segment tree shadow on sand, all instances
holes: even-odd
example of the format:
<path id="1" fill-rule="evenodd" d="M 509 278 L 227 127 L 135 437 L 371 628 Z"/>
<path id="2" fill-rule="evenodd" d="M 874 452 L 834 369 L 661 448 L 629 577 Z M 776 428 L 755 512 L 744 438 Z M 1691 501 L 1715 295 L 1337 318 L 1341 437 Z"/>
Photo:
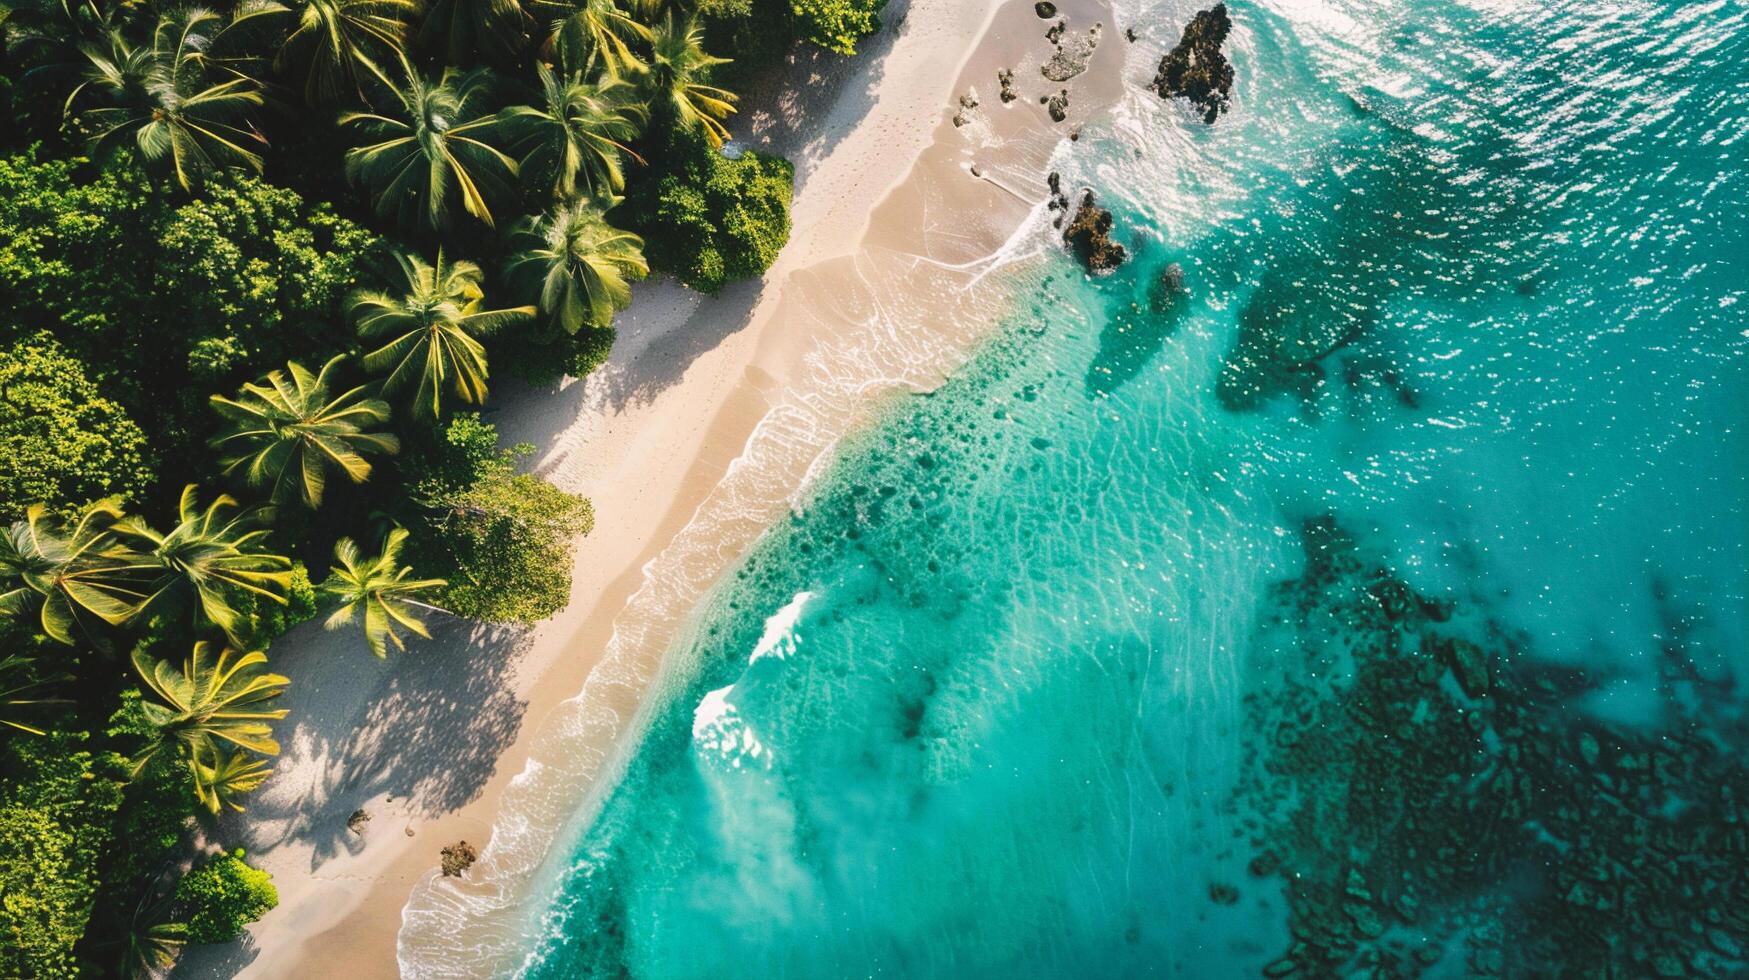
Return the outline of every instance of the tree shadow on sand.
<path id="1" fill-rule="evenodd" d="M 527 631 L 451 622 L 434 631 L 434 639 L 380 663 L 370 656 L 353 632 L 303 636 L 285 648 L 298 650 L 298 662 L 285 665 L 296 679 L 286 698 L 291 726 L 279 732 L 286 759 L 280 775 L 243 814 L 228 817 L 230 835 L 255 852 L 295 841 L 312 846 L 311 871 L 342 853 L 358 853 L 366 841 L 346 826 L 352 812 L 391 798 L 417 816 L 432 817 L 454 811 L 478 796 L 496 769 L 499 754 L 515 739 L 527 704 L 513 693 L 514 664 L 526 645 Z"/>
<path id="2" fill-rule="evenodd" d="M 225 943 L 205 945 L 191 945 L 186 947 L 169 975 L 174 980 L 193 978 L 234 977 L 253 963 L 261 952 L 252 935 L 245 931 L 239 938 Z"/>

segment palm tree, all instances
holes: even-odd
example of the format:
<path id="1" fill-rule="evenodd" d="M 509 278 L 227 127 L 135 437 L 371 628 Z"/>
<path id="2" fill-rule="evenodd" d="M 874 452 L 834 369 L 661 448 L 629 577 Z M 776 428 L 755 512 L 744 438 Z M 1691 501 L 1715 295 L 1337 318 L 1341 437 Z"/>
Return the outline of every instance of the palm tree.
<path id="1" fill-rule="evenodd" d="M 213 11 L 191 8 L 160 16 L 149 45 L 135 46 L 118 31 L 107 34 L 104 40 L 79 46 L 88 62 L 83 81 L 67 99 L 67 112 L 88 92 L 99 99 L 102 105 L 79 114 L 79 121 L 89 132 L 93 156 L 130 144 L 149 168 L 169 167 L 181 189 L 192 190 L 206 175 L 233 166 L 261 172 L 263 138 L 247 126 L 246 113 L 264 103 L 260 84 L 233 71 L 216 82 L 210 77 L 215 66 L 210 53 L 223 22 Z"/>
<path id="2" fill-rule="evenodd" d="M 366 397 L 364 385 L 329 399 L 329 375 L 345 357 L 337 354 L 314 375 L 297 362 L 288 362 L 287 372 L 272 371 L 260 383 L 244 384 L 235 400 L 216 395 L 210 399 L 215 410 L 233 424 L 210 444 L 226 454 L 222 462 L 226 476 L 239 476 L 251 487 L 269 486 L 275 502 L 298 496 L 312 510 L 322 502 L 328 466 L 335 466 L 354 483 L 362 483 L 372 472 L 366 454 L 398 452 L 400 440 L 392 433 L 367 431 L 389 419 L 389 407 L 383 400 Z"/>
<path id="3" fill-rule="evenodd" d="M 231 605 L 231 589 L 249 592 L 285 605 L 285 593 L 291 578 L 291 562 L 288 558 L 260 551 L 260 542 L 270 534 L 266 529 L 250 527 L 252 514 L 239 510 L 236 500 L 222 493 L 203 510 L 198 507 L 196 486 L 186 485 L 179 503 L 179 523 L 168 533 L 160 534 L 137 518 L 130 518 L 117 525 L 120 532 L 144 542 L 153 558 L 165 571 L 142 611 L 148 611 L 162 604 L 179 605 L 191 597 L 198 600 L 200 611 L 234 643 L 240 643 L 237 612 Z"/>
<path id="4" fill-rule="evenodd" d="M 275 69 L 289 74 L 295 65 L 303 79 L 304 100 L 314 106 L 348 95 L 362 98 L 367 81 L 375 80 L 392 89 L 393 84 L 381 64 L 384 55 L 398 59 L 411 20 L 418 16 L 422 5 L 418 0 L 264 0 L 265 8 L 275 20 L 289 20 L 288 30 L 275 61 Z"/>
<path id="5" fill-rule="evenodd" d="M 653 37 L 650 28 L 639 22 L 612 0 L 536 0 L 538 8 L 550 19 L 545 53 L 571 72 L 587 73 L 597 68 L 621 77 L 646 67 L 632 47 L 636 43 L 650 43 Z"/>
<path id="6" fill-rule="evenodd" d="M 422 49 L 435 52 L 448 64 L 467 64 L 479 60 L 503 63 L 512 59 L 525 48 L 533 21 L 516 0 L 434 0 L 422 22 L 417 41 Z"/>
<path id="7" fill-rule="evenodd" d="M 609 226 L 599 205 L 581 201 L 539 218 L 526 219 L 517 229 L 512 243 L 521 248 L 508 263 L 507 274 L 513 281 L 539 282 L 539 309 L 571 335 L 584 326 L 609 327 L 615 312 L 626 307 L 631 299 L 629 280 L 643 279 L 649 272 L 640 236 Z"/>
<path id="8" fill-rule="evenodd" d="M 23 521 L 14 524 L 0 539 L 0 615 L 18 619 L 37 611 L 42 632 L 58 642 L 74 646 L 76 632 L 101 649 L 108 646 L 93 619 L 115 627 L 132 618 L 143 605 L 156 564 L 118 539 L 113 530 L 123 513 L 116 498 L 107 498 L 87 506 L 70 529 L 50 517 L 44 504 L 30 505 Z"/>
<path id="9" fill-rule="evenodd" d="M 542 65 L 536 66 L 543 94 L 540 106 L 520 105 L 503 110 L 501 116 L 514 142 L 511 147 L 522 154 L 521 171 L 528 180 L 552 181 L 554 199 L 564 201 L 584 193 L 602 197 L 619 192 L 624 186 L 622 156 L 640 160 L 626 143 L 637 136 L 647 114 L 645 108 L 632 100 L 633 85 L 612 75 L 603 75 L 593 85 L 576 76 L 563 78 Z"/>
<path id="10" fill-rule="evenodd" d="M 72 675 L 64 672 L 45 676 L 36 674 L 34 658 L 17 653 L 8 653 L 0 657 L 0 726 L 41 736 L 45 731 L 22 720 L 27 714 L 35 711 L 39 705 L 69 703 L 69 699 L 41 697 L 51 685 L 73 680 Z"/>
<path id="11" fill-rule="evenodd" d="M 179 750 L 193 774 L 197 797 L 215 814 L 223 804 L 241 810 L 233 796 L 257 787 L 269 772 L 264 763 L 242 753 L 277 755 L 280 749 L 267 722 L 285 717 L 287 709 L 266 707 L 283 693 L 290 681 L 284 676 L 265 672 L 266 656 L 260 652 L 237 653 L 227 648 L 214 653 L 212 644 L 200 640 L 179 669 L 167 661 L 157 660 L 136 646 L 131 661 L 147 688 L 163 702 L 142 701 L 146 721 L 157 729 L 157 736 L 135 756 L 133 763 L 136 776 L 165 749 Z"/>
<path id="12" fill-rule="evenodd" d="M 120 973 L 131 980 L 154 980 L 167 974 L 176 961 L 187 942 L 187 923 L 176 921 L 174 895 L 161 892 L 163 872 L 148 886 L 136 908 L 128 927 L 125 949 Z"/>
<path id="13" fill-rule="evenodd" d="M 370 142 L 347 151 L 345 159 L 347 178 L 364 183 L 374 194 L 378 215 L 437 230 L 448 218 L 453 196 L 459 195 L 464 211 L 491 226 L 493 220 L 488 200 L 508 196 L 518 167 L 513 159 L 487 142 L 499 124 L 496 115 L 484 112 L 489 76 L 483 72 L 460 73 L 447 69 L 435 85 L 406 67 L 406 87 L 391 87 L 399 109 L 394 116 L 362 111 L 342 113 L 339 123 L 360 130 Z"/>
<path id="14" fill-rule="evenodd" d="M 730 62 L 708 54 L 703 47 L 704 35 L 701 27 L 691 21 L 679 26 L 670 15 L 657 30 L 652 41 L 652 54 L 647 76 L 653 99 L 671 115 L 673 123 L 682 128 L 701 127 L 712 148 L 719 148 L 730 134 L 721 121 L 734 111 L 738 97 L 729 91 L 705 83 L 712 68 Z"/>
<path id="15" fill-rule="evenodd" d="M 363 357 L 364 368 L 377 373 L 388 372 L 382 388 L 387 392 L 413 387 L 413 410 L 416 417 L 437 418 L 441 413 L 441 398 L 446 387 L 464 402 L 479 403 L 486 397 L 488 369 L 485 349 L 478 339 L 508 323 L 532 316 L 536 308 L 529 306 L 500 310 L 483 310 L 482 270 L 469 261 L 447 263 L 441 250 L 434 265 L 408 254 L 397 257 L 407 284 L 399 297 L 376 291 L 358 291 L 350 299 L 350 311 L 362 338 L 387 341 Z"/>
<path id="16" fill-rule="evenodd" d="M 417 610 L 444 612 L 437 607 L 415 600 L 412 596 L 448 584 L 443 579 L 410 579 L 411 569 L 398 563 L 399 553 L 408 535 L 404 528 L 396 527 L 389 532 L 381 554 L 371 558 L 362 557 L 356 544 L 347 537 L 336 543 L 335 556 L 339 564 L 331 568 L 331 575 L 322 585 L 323 592 L 342 603 L 324 624 L 328 630 L 361 621 L 370 650 L 380 658 L 386 657 L 386 644 L 392 642 L 397 650 L 404 652 L 405 644 L 397 628 L 403 628 L 423 638 L 431 637 Z"/>

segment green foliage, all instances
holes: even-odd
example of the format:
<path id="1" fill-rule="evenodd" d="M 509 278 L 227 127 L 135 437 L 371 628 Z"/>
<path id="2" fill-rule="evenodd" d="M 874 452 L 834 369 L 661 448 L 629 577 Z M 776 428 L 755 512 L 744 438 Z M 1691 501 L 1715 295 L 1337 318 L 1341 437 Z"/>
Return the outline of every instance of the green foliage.
<path id="1" fill-rule="evenodd" d="M 244 625 L 240 631 L 244 646 L 250 649 L 263 649 L 292 628 L 315 617 L 319 609 L 318 592 L 304 564 L 294 561 L 290 569 L 284 603 L 253 595 L 240 596 L 234 604 Z"/>
<path id="2" fill-rule="evenodd" d="M 435 83 L 410 72 L 403 87 L 393 88 L 393 108 L 384 113 L 358 111 L 342 113 L 338 122 L 353 132 L 360 144 L 345 154 L 346 176 L 372 191 L 378 215 L 396 220 L 405 228 L 439 229 L 448 224 L 458 203 L 466 213 L 492 226 L 491 202 L 510 199 L 518 163 L 493 145 L 500 129 L 498 117 L 486 111 L 491 78 L 487 72 L 446 70 Z"/>
<path id="3" fill-rule="evenodd" d="M 626 144 L 638 134 L 647 112 L 635 99 L 635 89 L 630 83 L 608 74 L 589 84 L 579 76 L 563 77 L 538 64 L 537 75 L 541 89 L 539 104 L 510 106 L 500 114 L 515 149 L 521 156 L 521 176 L 525 183 L 551 184 L 553 200 L 565 201 L 585 193 L 601 198 L 619 192 L 624 187 L 623 159 L 635 156 Z"/>
<path id="4" fill-rule="evenodd" d="M 53 520 L 42 503 L 29 506 L 25 518 L 0 537 L 0 615 L 22 622 L 34 616 L 46 636 L 62 644 L 88 643 L 106 649 L 108 645 L 104 626 L 116 627 L 133 618 L 144 604 L 155 562 L 131 547 L 115 531 L 123 512 L 113 500 L 106 499 L 86 507 L 72 523 Z"/>
<path id="5" fill-rule="evenodd" d="M 440 418 L 445 390 L 465 403 L 479 404 L 486 398 L 488 370 L 486 351 L 479 338 L 536 313 L 532 306 L 493 310 L 484 309 L 483 272 L 473 261 L 446 261 L 441 249 L 434 264 L 413 255 L 399 255 L 403 283 L 396 292 L 360 291 L 350 299 L 350 313 L 362 338 L 382 345 L 364 355 L 363 364 L 367 370 L 386 375 L 382 388 L 387 393 L 411 391 L 412 414 L 421 418 Z"/>
<path id="6" fill-rule="evenodd" d="M 879 14 L 886 0 L 789 0 L 797 28 L 806 39 L 826 49 L 845 55 L 855 55 L 856 41 L 880 29 Z"/>
<path id="7" fill-rule="evenodd" d="M 367 82 L 390 83 L 384 64 L 392 66 L 401 49 L 409 22 L 419 16 L 421 5 L 417 0 L 293 0 L 269 6 L 267 16 L 284 23 L 285 38 L 274 64 L 283 73 L 304 76 L 303 93 L 308 105 L 319 105 L 346 94 L 362 97 Z"/>
<path id="8" fill-rule="evenodd" d="M 290 577 L 290 559 L 264 551 L 267 529 L 256 526 L 253 512 L 238 509 L 236 500 L 221 493 L 204 510 L 199 507 L 196 485 L 186 485 L 178 507 L 179 522 L 166 533 L 159 533 L 137 518 L 128 518 L 117 525 L 118 531 L 143 549 L 164 569 L 142 609 L 143 615 L 163 612 L 180 613 L 191 605 L 199 610 L 196 622 L 213 624 L 238 644 L 244 622 L 236 607 L 237 596 L 246 595 L 282 602 Z"/>
<path id="9" fill-rule="evenodd" d="M 191 468 L 200 454 L 200 435 L 211 426 L 205 395 L 313 349 L 327 356 L 347 341 L 340 300 L 358 279 L 376 277 L 388 257 L 379 237 L 338 216 L 326 205 L 310 205 L 291 192 L 244 176 L 223 176 L 206 183 L 206 200 L 180 205 L 152 191 L 136 169 L 121 162 L 97 171 L 81 160 L 47 160 L 35 149 L 0 159 L 0 311 L 0 343 L 49 329 L 105 397 L 124 405 L 166 467 Z"/>
<path id="10" fill-rule="evenodd" d="M 790 235 L 789 203 L 793 192 L 793 166 L 783 158 L 746 151 L 733 160 L 714 152 L 697 139 L 683 139 L 676 145 L 677 166 L 627 204 L 645 240 L 645 255 L 656 270 L 672 273 L 693 288 L 712 294 L 728 282 L 760 276 L 771 264 Z"/>
<path id="11" fill-rule="evenodd" d="M 585 326 L 609 327 L 616 312 L 631 304 L 631 281 L 643 279 L 650 271 L 642 252 L 642 241 L 638 236 L 610 225 L 597 205 L 580 202 L 519 223 L 511 244 L 518 249 L 507 266 L 507 279 L 521 283 L 526 294 L 537 298 L 539 309 L 554 326 L 572 335 Z"/>
<path id="12" fill-rule="evenodd" d="M 188 348 L 188 375 L 203 388 L 311 351 L 337 349 L 347 340 L 339 312 L 345 295 L 361 277 L 378 277 L 388 269 L 388 250 L 379 236 L 338 216 L 328 206 L 307 206 L 296 193 L 249 178 L 226 178 L 209 183 L 200 202 L 179 206 L 161 231 L 162 249 L 175 260 L 156 263 L 151 289 L 154 299 L 174 301 L 176 315 L 201 326 Z"/>
<path id="13" fill-rule="evenodd" d="M 271 371 L 261 383 L 244 385 L 235 399 L 212 395 L 212 408 L 229 421 L 231 426 L 211 442 L 223 455 L 224 474 L 240 479 L 249 486 L 268 488 L 274 501 L 300 500 L 312 510 L 320 506 L 325 492 L 327 471 L 334 467 L 354 483 L 363 483 L 373 470 L 365 455 L 398 453 L 401 442 L 395 434 L 371 431 L 388 420 L 390 410 L 383 400 L 366 397 L 363 385 L 330 398 L 330 377 L 343 358 L 337 355 L 314 374 L 295 361 L 288 362 L 286 372 Z"/>
<path id="14" fill-rule="evenodd" d="M 51 501 L 55 506 L 74 508 L 104 497 L 115 496 L 126 502 L 137 502 L 152 480 L 144 434 L 118 403 L 103 396 L 101 388 L 87 377 L 83 365 L 45 332 L 0 349 L 0 524 L 20 520 L 28 503 Z"/>
<path id="15" fill-rule="evenodd" d="M 0 790 L 0 976 L 58 978 L 82 975 L 73 950 L 91 917 L 100 884 L 99 867 L 112 842 L 111 820 L 122 802 L 123 761 L 112 753 L 93 752 L 84 733 L 57 733 L 39 738 L 11 738 L 0 752 L 0 770 L 7 778 Z"/>
<path id="16" fill-rule="evenodd" d="M 568 602 L 573 538 L 593 528 L 593 512 L 587 500 L 563 491 L 536 476 L 516 473 L 516 461 L 533 449 L 523 444 L 508 450 L 498 449 L 496 429 L 470 413 L 456 417 L 444 431 L 445 444 L 432 454 L 412 494 L 424 509 L 418 516 L 420 565 L 448 579 L 438 602 L 459 615 L 494 622 L 534 623 L 561 609 Z"/>
<path id="17" fill-rule="evenodd" d="M 89 62 L 83 81 L 67 99 L 68 108 L 94 100 L 98 105 L 79 114 L 78 125 L 89 135 L 93 156 L 104 156 L 124 148 L 137 154 L 149 169 L 166 171 L 181 190 L 192 190 L 218 170 L 235 167 L 261 172 L 264 140 L 248 121 L 248 114 L 265 103 L 260 83 L 234 72 L 216 71 L 211 53 L 224 24 L 221 15 L 207 9 L 189 8 L 161 15 L 148 43 L 135 45 L 120 31 L 107 34 L 104 45 L 89 44 L 79 47 Z"/>
<path id="18" fill-rule="evenodd" d="M 265 671 L 266 656 L 259 652 L 238 653 L 200 640 L 180 665 L 157 659 L 140 646 L 133 651 L 132 663 L 141 680 L 159 700 L 142 702 L 141 712 L 154 733 L 133 759 L 134 772 L 141 772 L 165 754 L 173 752 L 186 762 L 198 800 L 216 815 L 224 805 L 241 811 L 237 796 L 257 788 L 271 771 L 253 754 L 276 755 L 280 750 L 267 722 L 285 717 L 286 709 L 270 707 L 290 684 L 286 677 Z"/>
<path id="19" fill-rule="evenodd" d="M 705 50 L 703 27 L 695 22 L 677 20 L 670 14 L 652 34 L 650 64 L 643 76 L 655 108 L 666 126 L 683 133 L 699 133 L 714 150 L 728 139 L 728 131 L 722 121 L 734 112 L 738 97 L 728 90 L 709 84 L 714 69 L 729 63 L 729 59 L 713 56 Z"/>
<path id="20" fill-rule="evenodd" d="M 238 936 L 246 925 L 256 921 L 278 904 L 278 896 L 269 873 L 246 864 L 244 850 L 239 848 L 229 854 L 221 854 L 190 871 L 176 887 L 176 898 L 186 912 L 188 941 L 199 944 L 226 942 Z"/>
<path id="21" fill-rule="evenodd" d="M 336 565 L 322 587 L 324 594 L 338 602 L 338 607 L 324 624 L 333 630 L 357 621 L 361 624 L 370 650 L 379 658 L 385 658 L 387 644 L 392 643 L 398 651 L 405 651 L 402 630 L 430 639 L 420 610 L 441 611 L 412 597 L 445 586 L 444 579 L 413 579 L 411 568 L 399 564 L 399 553 L 409 533 L 403 527 L 390 530 L 380 554 L 365 557 L 350 538 L 341 538 L 335 548 Z"/>

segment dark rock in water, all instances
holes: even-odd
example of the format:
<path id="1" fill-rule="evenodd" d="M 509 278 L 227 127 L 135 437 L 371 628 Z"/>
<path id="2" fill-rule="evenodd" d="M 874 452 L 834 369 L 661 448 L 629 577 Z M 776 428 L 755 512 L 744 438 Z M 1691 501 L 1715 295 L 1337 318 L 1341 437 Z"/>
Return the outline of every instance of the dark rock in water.
<path id="1" fill-rule="evenodd" d="M 1096 205 L 1093 192 L 1089 190 L 1084 192 L 1079 206 L 1064 233 L 1064 240 L 1091 274 L 1103 274 L 1113 270 L 1128 257 L 1125 248 L 1110 237 L 1113 221 L 1111 212 Z"/>
<path id="2" fill-rule="evenodd" d="M 962 127 L 971 121 L 969 113 L 981 104 L 974 89 L 959 97 L 958 101 L 959 109 L 953 117 L 953 123 L 956 127 Z"/>
<path id="3" fill-rule="evenodd" d="M 1066 120 L 1066 113 L 1069 103 L 1068 93 L 1065 88 L 1055 95 L 1041 97 L 1040 102 L 1045 105 L 1053 121 L 1060 122 Z"/>
<path id="4" fill-rule="evenodd" d="M 1059 21 L 1048 29 L 1045 36 L 1048 42 L 1054 45 L 1058 44 L 1067 29 L 1067 21 Z"/>
<path id="5" fill-rule="evenodd" d="M 1040 19 L 1048 19 L 1055 16 L 1057 12 L 1055 4 L 1046 0 L 1040 0 L 1034 4 L 1034 11 Z"/>
<path id="6" fill-rule="evenodd" d="M 1236 904 L 1240 897 L 1237 889 L 1231 885 L 1217 882 L 1209 885 L 1209 897 L 1215 904 L 1223 906 L 1231 906 Z"/>
<path id="7" fill-rule="evenodd" d="M 1040 68 L 1044 77 L 1055 82 L 1064 82 L 1077 76 L 1085 71 L 1102 35 L 1102 24 L 1096 23 L 1083 33 L 1067 32 L 1054 55 Z"/>
<path id="8" fill-rule="evenodd" d="M 1226 7 L 1223 3 L 1197 14 L 1186 28 L 1178 45 L 1162 59 L 1150 87 L 1163 98 L 1184 97 L 1203 110 L 1205 122 L 1211 124 L 1227 109 L 1234 69 L 1219 49 L 1232 28 Z"/>
<path id="9" fill-rule="evenodd" d="M 1069 139 L 1073 142 L 1078 142 L 1080 135 L 1080 128 L 1075 128 L 1069 134 Z"/>
<path id="10" fill-rule="evenodd" d="M 1138 40 L 1138 36 L 1133 27 L 1125 28 L 1125 37 L 1128 42 L 1133 43 Z"/>
<path id="11" fill-rule="evenodd" d="M 1170 263 L 1162 271 L 1159 277 L 1151 284 L 1148 292 L 1149 304 L 1153 312 L 1162 313 L 1170 310 L 1186 292 L 1183 271 L 1179 263 Z"/>
<path id="12" fill-rule="evenodd" d="M 1011 103 L 1019 97 L 1013 86 L 1014 73 L 1011 69 L 1003 68 L 998 71 L 998 78 L 1000 89 L 999 98 L 1004 103 Z"/>

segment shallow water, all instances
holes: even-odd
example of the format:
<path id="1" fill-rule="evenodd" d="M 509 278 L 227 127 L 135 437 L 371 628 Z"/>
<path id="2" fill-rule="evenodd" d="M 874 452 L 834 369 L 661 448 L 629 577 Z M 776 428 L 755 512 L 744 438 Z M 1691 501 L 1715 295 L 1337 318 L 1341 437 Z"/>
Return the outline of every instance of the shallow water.
<path id="1" fill-rule="evenodd" d="M 1749 945 L 1745 676 L 1749 291 L 1749 14 L 1741 3 L 1234 3 L 1235 108 L 1212 127 L 1143 91 L 1085 132 L 1065 175 L 1098 188 L 1134 256 L 1116 275 L 1090 282 L 1066 258 L 1010 278 L 1017 312 L 939 392 L 903 399 L 850 441 L 791 521 L 773 530 L 701 613 L 644 741 L 529 927 L 527 975 L 673 977 L 1217 976 L 1369 970 L 1383 976 L 1731 973 Z M 1135 18 L 1169 44 L 1194 8 L 1172 3 Z M 1183 268 L 1184 295 L 1156 285 L 1168 262 Z M 1158 50 L 1137 45 L 1131 75 L 1147 76 Z"/>

